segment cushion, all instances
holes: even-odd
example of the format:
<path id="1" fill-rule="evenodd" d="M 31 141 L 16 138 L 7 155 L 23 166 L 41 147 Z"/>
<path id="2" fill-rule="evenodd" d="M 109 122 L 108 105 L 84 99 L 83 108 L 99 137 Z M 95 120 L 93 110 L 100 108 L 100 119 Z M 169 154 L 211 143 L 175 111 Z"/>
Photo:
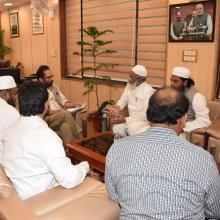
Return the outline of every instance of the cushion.
<path id="1" fill-rule="evenodd" d="M 119 217 L 119 213 L 120 211 L 118 205 L 110 200 L 107 196 L 105 185 L 103 183 L 91 178 L 87 177 L 83 183 L 76 187 L 72 189 L 64 189 L 63 187 L 59 186 L 37 195 L 30 198 L 26 200 L 26 203 L 35 211 L 37 215 L 43 217 L 43 219 L 83 219 L 81 220 L 90 219 L 99 219 L 99 215 L 101 220 L 108 219 L 107 216 L 115 216 Z M 113 213 L 107 215 L 108 211 Z M 86 212 L 81 211 L 86 209 Z M 76 215 L 80 217 L 75 218 Z M 103 205 L 103 209 L 101 208 Z M 99 213 L 97 216 L 97 212 Z"/>
<path id="2" fill-rule="evenodd" d="M 0 199 L 5 198 L 9 196 L 14 193 L 15 193 L 15 191 L 12 184 L 6 175 L 4 170 L 0 165 Z"/>

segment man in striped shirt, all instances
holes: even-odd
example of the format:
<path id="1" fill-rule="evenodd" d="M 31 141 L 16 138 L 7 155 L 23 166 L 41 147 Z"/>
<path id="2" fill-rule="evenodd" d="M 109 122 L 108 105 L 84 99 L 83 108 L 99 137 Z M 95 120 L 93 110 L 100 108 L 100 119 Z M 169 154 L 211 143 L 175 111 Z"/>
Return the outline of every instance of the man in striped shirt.
<path id="1" fill-rule="evenodd" d="M 216 219 L 220 218 L 220 179 L 216 165 L 211 155 L 206 151 L 186 141 L 178 136 L 182 131 L 187 119 L 187 113 L 189 105 L 189 100 L 177 91 L 170 89 L 163 89 L 156 92 L 150 99 L 146 117 L 151 124 L 151 128 L 146 132 L 116 141 L 110 149 L 107 156 L 105 177 L 107 188 L 110 198 L 118 202 L 121 207 L 121 213 L 120 220 L 137 219 L 151 220 L 155 219 L 168 220 L 180 219 L 189 220 Z"/>

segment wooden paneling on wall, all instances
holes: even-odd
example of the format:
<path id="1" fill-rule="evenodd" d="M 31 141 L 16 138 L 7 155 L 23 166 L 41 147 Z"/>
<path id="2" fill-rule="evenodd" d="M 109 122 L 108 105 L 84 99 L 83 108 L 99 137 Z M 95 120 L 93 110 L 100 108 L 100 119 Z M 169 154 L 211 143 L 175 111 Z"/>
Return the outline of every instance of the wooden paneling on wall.
<path id="1" fill-rule="evenodd" d="M 127 79 L 127 74 L 135 63 L 135 59 L 137 59 L 137 63 L 140 64 L 145 65 L 149 71 L 149 82 L 158 85 L 165 85 L 165 65 L 166 37 L 167 13 L 167 0 L 139 0 L 139 6 L 138 35 L 136 41 L 136 18 L 137 14 L 136 7 L 137 5 L 135 0 L 120 0 L 116 1 L 110 0 L 105 2 L 96 0 L 92 1 L 88 0 L 83 0 L 82 4 L 83 8 L 83 27 L 94 26 L 101 30 L 110 29 L 114 31 L 114 33 L 107 34 L 102 38 L 105 40 L 111 40 L 114 42 L 110 45 L 106 45 L 106 49 L 111 49 L 119 51 L 111 56 L 101 56 L 98 58 L 98 62 L 112 63 L 119 65 L 111 69 L 106 70 L 108 71 L 100 71 L 99 75 L 108 75 L 114 78 L 122 78 Z M 78 31 L 80 28 L 80 0 L 76 1 L 66 0 L 66 31 L 67 53 L 67 73 L 74 72 L 81 67 L 80 58 L 71 54 L 74 50 L 80 51 L 80 47 L 75 44 L 80 38 L 80 32 Z M 85 66 L 92 64 L 92 59 L 84 56 Z M 137 48 L 138 50 L 136 58 L 136 43 L 138 43 Z M 88 37 L 84 35 L 84 39 L 87 41 Z"/>
<path id="2" fill-rule="evenodd" d="M 44 34 L 36 35 L 32 35 L 32 30 L 31 21 L 32 23 L 31 15 L 30 4 L 26 4 L 15 8 L 7 10 L 1 12 L 1 27 L 5 32 L 5 43 L 11 47 L 13 51 L 7 56 L 11 60 L 11 64 L 14 66 L 19 62 L 23 63 L 24 68 L 22 72 L 22 76 L 27 76 L 33 73 L 35 73 L 39 65 L 49 65 L 55 76 L 55 80 L 59 83 L 60 77 L 60 51 L 59 30 L 59 14 L 58 5 L 56 5 L 56 16 L 52 21 L 46 14 L 44 17 Z M 19 20 L 19 37 L 12 38 L 10 37 L 9 18 L 9 13 L 13 12 L 18 12 Z"/>

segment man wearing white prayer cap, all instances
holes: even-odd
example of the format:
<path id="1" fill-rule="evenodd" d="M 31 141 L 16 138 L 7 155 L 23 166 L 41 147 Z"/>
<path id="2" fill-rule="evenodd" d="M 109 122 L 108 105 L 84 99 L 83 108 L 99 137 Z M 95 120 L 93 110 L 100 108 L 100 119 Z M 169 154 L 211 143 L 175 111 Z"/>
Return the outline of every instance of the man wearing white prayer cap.
<path id="1" fill-rule="evenodd" d="M 146 118 L 146 111 L 148 107 L 148 101 L 151 96 L 155 91 L 146 81 L 147 75 L 147 71 L 145 67 L 141 65 L 135 65 L 129 73 L 129 80 L 127 85 L 121 97 L 118 101 L 117 104 L 106 110 L 108 115 L 109 114 L 114 124 L 113 129 L 114 134 L 118 136 L 123 137 L 129 135 L 134 135 L 146 131 L 149 127 L 148 122 Z M 127 105 L 129 116 L 125 117 L 120 115 L 120 111 L 124 109 Z"/>
<path id="2" fill-rule="evenodd" d="M 209 109 L 207 108 L 207 104 L 206 99 L 199 91 L 194 88 L 194 84 L 195 84 L 193 79 L 191 79 L 191 74 L 190 70 L 184 67 L 174 67 L 172 71 L 170 80 L 171 82 L 171 87 L 178 90 L 183 91 L 185 95 L 189 100 L 190 104 L 187 116 L 188 117 L 186 125 L 184 129 L 182 129 L 186 132 L 190 132 L 196 129 L 201 128 L 208 127 L 212 124 L 211 123 L 209 116 Z"/>
<path id="3" fill-rule="evenodd" d="M 8 127 L 12 124 L 19 118 L 19 114 L 17 110 L 12 106 L 8 104 L 8 102 L 13 103 L 15 103 L 15 96 L 14 90 L 16 90 L 16 84 L 12 76 L 1 76 L 0 79 L 0 163 L 1 165 L 3 143 L 5 132 Z"/>

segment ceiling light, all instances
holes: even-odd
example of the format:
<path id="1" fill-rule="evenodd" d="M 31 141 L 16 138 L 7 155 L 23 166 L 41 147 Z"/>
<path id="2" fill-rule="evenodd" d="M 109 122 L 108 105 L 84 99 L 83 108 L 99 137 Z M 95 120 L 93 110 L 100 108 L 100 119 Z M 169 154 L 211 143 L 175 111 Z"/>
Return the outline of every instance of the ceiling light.
<path id="1" fill-rule="evenodd" d="M 12 6 L 13 4 L 9 2 L 8 2 L 3 5 L 7 6 Z"/>

